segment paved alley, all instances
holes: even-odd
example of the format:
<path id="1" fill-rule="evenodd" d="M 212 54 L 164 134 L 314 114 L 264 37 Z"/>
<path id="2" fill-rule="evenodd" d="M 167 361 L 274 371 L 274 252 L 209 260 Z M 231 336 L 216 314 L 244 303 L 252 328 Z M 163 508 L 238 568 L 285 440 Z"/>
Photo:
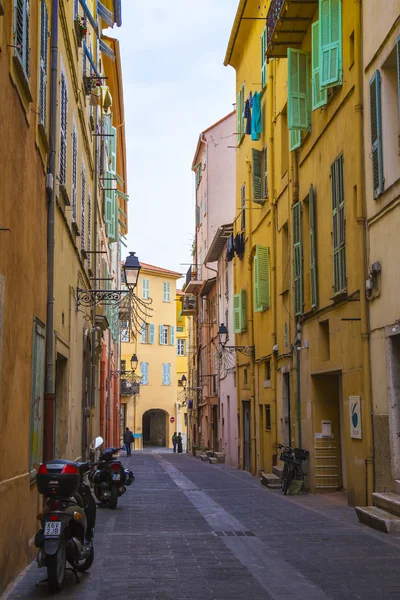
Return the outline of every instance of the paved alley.
<path id="1" fill-rule="evenodd" d="M 400 596 L 400 540 L 372 531 L 358 523 L 353 509 L 334 499 L 308 495 L 290 498 L 262 487 L 257 479 L 246 473 L 221 465 L 209 465 L 188 455 L 148 452 L 137 452 L 129 459 L 122 459 L 135 472 L 136 480 L 120 501 L 117 510 L 99 509 L 95 541 L 96 560 L 93 566 L 77 586 L 72 573 L 68 572 L 64 588 L 57 599 L 110 600 L 114 598 L 138 600 L 275 600 L 372 599 L 398 600 Z M 4 595 L 4 600 L 49 598 L 46 584 L 36 587 L 36 582 L 47 575 L 33 563 Z"/>

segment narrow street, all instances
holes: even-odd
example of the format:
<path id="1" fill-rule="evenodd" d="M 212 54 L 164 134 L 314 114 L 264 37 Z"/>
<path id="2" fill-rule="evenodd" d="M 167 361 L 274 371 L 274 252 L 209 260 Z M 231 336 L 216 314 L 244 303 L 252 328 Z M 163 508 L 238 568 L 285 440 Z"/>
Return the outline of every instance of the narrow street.
<path id="1" fill-rule="evenodd" d="M 341 495 L 284 497 L 280 491 L 271 491 L 261 486 L 257 478 L 224 465 L 210 465 L 188 456 L 156 451 L 135 452 L 132 458 L 122 461 L 135 472 L 136 480 L 122 498 L 116 511 L 99 508 L 95 541 L 96 558 L 93 566 L 77 586 L 72 573 L 68 573 L 63 591 L 56 597 L 62 599 L 103 600 L 116 598 L 138 600 L 223 600 L 272 600 L 372 599 L 400 599 L 400 540 L 371 530 L 357 522 L 355 511 L 345 505 Z M 46 584 L 36 587 L 36 582 L 45 576 L 45 570 L 38 570 L 33 562 L 4 596 L 4 600 L 49 598 Z"/>

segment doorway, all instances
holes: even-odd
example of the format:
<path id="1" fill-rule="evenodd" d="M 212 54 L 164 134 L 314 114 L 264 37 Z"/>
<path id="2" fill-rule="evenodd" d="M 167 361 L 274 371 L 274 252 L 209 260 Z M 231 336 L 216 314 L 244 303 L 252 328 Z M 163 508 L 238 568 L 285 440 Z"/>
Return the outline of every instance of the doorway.
<path id="1" fill-rule="evenodd" d="M 389 336 L 388 345 L 388 398 L 389 420 L 390 440 L 392 463 L 392 470 L 394 480 L 400 480 L 400 334 Z"/>
<path id="2" fill-rule="evenodd" d="M 218 451 L 218 407 L 216 406 L 212 406 L 212 449 L 214 452 Z"/>
<path id="3" fill-rule="evenodd" d="M 153 409 L 146 411 L 143 415 L 142 423 L 143 441 L 143 446 L 156 446 L 165 447 L 167 446 L 166 433 L 167 415 L 165 411 L 160 409 Z"/>
<path id="4" fill-rule="evenodd" d="M 250 401 L 244 401 L 243 404 L 243 468 L 247 471 L 251 472 L 251 420 Z"/>
<path id="5" fill-rule="evenodd" d="M 56 394 L 55 407 L 55 444 L 54 455 L 58 458 L 65 458 L 68 439 L 68 390 L 67 367 L 68 363 L 66 358 L 57 352 L 55 380 L 55 390 Z"/>
<path id="6" fill-rule="evenodd" d="M 282 408 L 281 431 L 284 445 L 290 446 L 291 442 L 291 422 L 290 399 L 290 372 L 283 372 L 282 384 L 283 388 L 282 393 Z"/>

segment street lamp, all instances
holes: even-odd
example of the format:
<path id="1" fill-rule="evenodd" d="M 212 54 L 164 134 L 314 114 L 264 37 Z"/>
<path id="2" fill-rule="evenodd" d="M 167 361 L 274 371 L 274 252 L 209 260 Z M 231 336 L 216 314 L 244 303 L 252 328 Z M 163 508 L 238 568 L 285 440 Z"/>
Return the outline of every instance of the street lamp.
<path id="1" fill-rule="evenodd" d="M 227 343 L 229 334 L 228 330 L 224 323 L 221 323 L 221 324 L 218 330 L 218 334 L 221 347 L 224 349 Z"/>
<path id="2" fill-rule="evenodd" d="M 131 365 L 131 369 L 134 374 L 136 370 L 138 365 L 138 359 L 136 354 L 135 352 L 132 356 L 130 361 Z"/>
<path id="3" fill-rule="evenodd" d="M 218 330 L 218 334 L 220 345 L 223 351 L 230 352 L 232 353 L 238 351 L 245 355 L 250 356 L 254 355 L 254 346 L 234 345 L 226 345 L 229 337 L 229 333 L 227 328 L 225 324 L 222 322 Z"/>
<path id="4" fill-rule="evenodd" d="M 184 388 L 185 391 L 186 389 L 187 383 L 187 379 L 185 375 L 183 375 L 180 381 L 180 385 Z"/>
<path id="5" fill-rule="evenodd" d="M 138 280 L 141 268 L 139 260 L 135 252 L 130 252 L 128 257 L 127 257 L 123 266 L 124 274 L 125 278 L 125 282 L 127 286 L 132 291 L 137 285 Z"/>

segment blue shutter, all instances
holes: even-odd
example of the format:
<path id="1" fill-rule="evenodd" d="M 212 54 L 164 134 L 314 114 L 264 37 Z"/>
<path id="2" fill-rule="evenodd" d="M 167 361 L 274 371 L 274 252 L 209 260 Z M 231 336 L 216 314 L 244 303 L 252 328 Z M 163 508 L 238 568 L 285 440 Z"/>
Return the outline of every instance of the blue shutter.
<path id="1" fill-rule="evenodd" d="M 160 325 L 159 328 L 159 341 L 160 345 L 163 345 L 163 325 Z"/>
<path id="2" fill-rule="evenodd" d="M 382 143 L 382 131 L 381 108 L 381 77 L 378 69 L 370 81 L 370 116 L 371 138 L 372 173 L 373 177 L 373 195 L 375 200 L 383 191 L 384 187 L 383 160 Z"/>
<path id="3" fill-rule="evenodd" d="M 175 342 L 175 330 L 174 326 L 171 326 L 170 329 L 170 345 L 174 346 Z"/>
<path id="4" fill-rule="evenodd" d="M 166 384 L 169 385 L 171 384 L 171 364 L 167 363 L 169 364 L 166 364 Z"/>
<path id="5" fill-rule="evenodd" d="M 150 344 L 154 344 L 155 338 L 155 326 L 154 324 L 150 324 Z"/>
<path id="6" fill-rule="evenodd" d="M 141 384 L 144 385 L 148 384 L 148 366 L 149 366 L 147 362 L 143 362 L 140 364 L 140 368 L 142 376 Z"/>
<path id="7" fill-rule="evenodd" d="M 141 327 L 141 343 L 145 344 L 146 342 L 147 344 L 147 332 L 146 323 L 143 323 Z"/>
<path id="8" fill-rule="evenodd" d="M 166 365 L 164 362 L 162 365 L 162 384 L 165 385 L 166 385 Z"/>

